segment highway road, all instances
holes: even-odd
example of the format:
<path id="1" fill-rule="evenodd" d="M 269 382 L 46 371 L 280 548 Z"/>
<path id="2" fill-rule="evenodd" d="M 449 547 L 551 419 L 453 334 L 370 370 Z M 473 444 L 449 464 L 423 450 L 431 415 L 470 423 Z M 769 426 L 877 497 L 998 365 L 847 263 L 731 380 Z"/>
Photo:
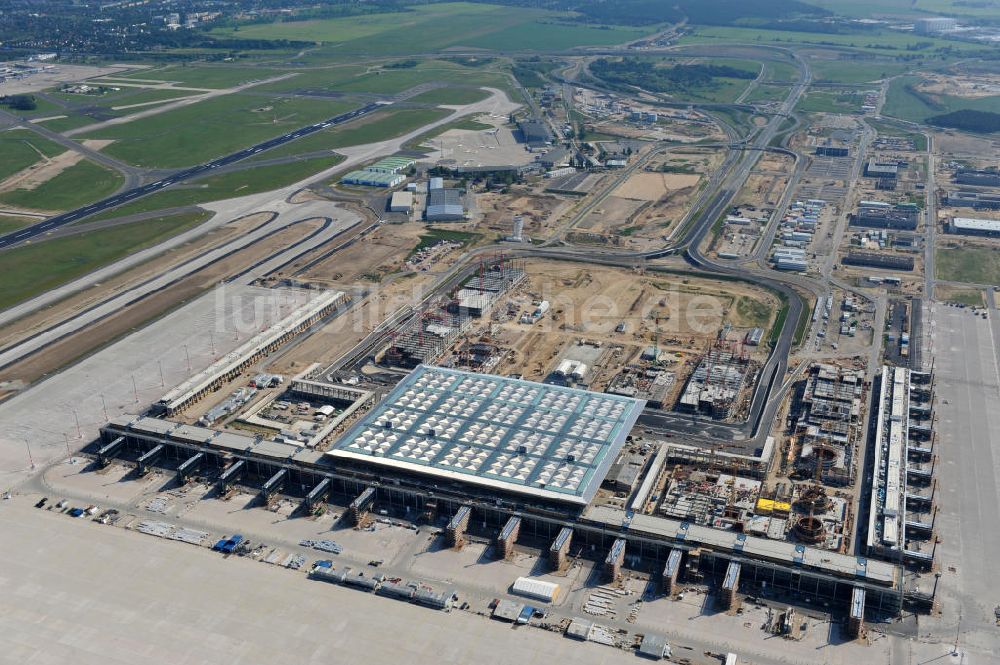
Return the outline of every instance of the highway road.
<path id="1" fill-rule="evenodd" d="M 130 189 L 84 207 L 55 216 L 0 237 L 0 250 L 12 247 L 65 225 L 74 223 L 86 217 L 118 206 L 205 174 L 211 171 L 246 159 L 264 151 L 363 116 L 392 103 L 381 101 L 371 103 L 354 110 L 338 115 L 327 120 L 303 127 L 209 162 L 173 173 L 160 180 Z"/>

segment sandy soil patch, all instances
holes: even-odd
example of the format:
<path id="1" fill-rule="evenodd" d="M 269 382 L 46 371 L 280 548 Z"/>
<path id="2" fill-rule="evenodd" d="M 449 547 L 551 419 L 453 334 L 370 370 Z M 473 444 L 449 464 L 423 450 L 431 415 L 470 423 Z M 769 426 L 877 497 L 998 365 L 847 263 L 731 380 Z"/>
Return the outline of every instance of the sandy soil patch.
<path id="1" fill-rule="evenodd" d="M 969 98 L 975 98 L 1000 95 L 1000 77 L 994 76 L 931 75 L 924 79 L 917 87 L 920 92 L 938 95 L 945 95 Z"/>
<path id="2" fill-rule="evenodd" d="M 551 261 L 529 261 L 526 266 L 529 276 L 528 284 L 510 300 L 521 312 L 530 311 L 534 303 L 544 299 L 551 303 L 550 314 L 532 325 L 520 324 L 516 315 L 493 330 L 491 337 L 513 350 L 514 360 L 503 367 L 503 372 L 519 372 L 531 379 L 543 379 L 565 351 L 582 340 L 600 343 L 602 350 L 618 344 L 624 347 L 624 353 L 604 359 L 600 364 L 604 378 L 610 378 L 616 368 L 632 359 L 657 337 L 660 348 L 681 358 L 702 352 L 725 322 L 732 323 L 736 331 L 752 327 L 751 323 L 741 319 L 734 304 L 742 297 L 764 304 L 772 320 L 778 308 L 776 297 L 751 285 L 685 278 L 670 275 L 642 274 L 627 270 Z M 622 323 L 625 332 L 617 331 Z"/>
<path id="3" fill-rule="evenodd" d="M 615 190 L 614 195 L 619 197 L 649 201 L 657 201 L 672 191 L 694 186 L 699 182 L 700 176 L 696 174 L 661 173 L 649 172 L 642 172 L 631 176 Z"/>
<path id="4" fill-rule="evenodd" d="M 73 150 L 68 150 L 52 158 L 45 158 L 0 182 L 0 191 L 10 191 L 16 189 L 33 190 L 84 159 L 82 154 Z"/>
<path id="5" fill-rule="evenodd" d="M 111 144 L 114 143 L 114 139 L 86 139 L 80 142 L 85 147 L 92 150 L 99 151 Z"/>

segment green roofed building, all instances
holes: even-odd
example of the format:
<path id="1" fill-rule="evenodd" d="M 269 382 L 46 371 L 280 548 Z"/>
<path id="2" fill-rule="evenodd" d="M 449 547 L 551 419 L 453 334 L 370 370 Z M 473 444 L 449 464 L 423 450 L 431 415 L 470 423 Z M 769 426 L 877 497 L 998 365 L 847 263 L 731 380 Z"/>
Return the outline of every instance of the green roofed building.
<path id="1" fill-rule="evenodd" d="M 405 180 L 405 176 L 397 173 L 388 173 L 365 170 L 351 171 L 341 178 L 341 183 L 352 185 L 357 185 L 388 188 L 397 186 Z"/>

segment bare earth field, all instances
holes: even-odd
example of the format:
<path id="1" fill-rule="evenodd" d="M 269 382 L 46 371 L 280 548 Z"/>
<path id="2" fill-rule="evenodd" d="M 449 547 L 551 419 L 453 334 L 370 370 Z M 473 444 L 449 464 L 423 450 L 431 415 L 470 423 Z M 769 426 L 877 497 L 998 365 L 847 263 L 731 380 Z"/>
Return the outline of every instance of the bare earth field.
<path id="1" fill-rule="evenodd" d="M 744 284 L 683 279 L 669 275 L 641 274 L 625 270 L 542 261 L 532 261 L 527 264 L 529 283 L 510 300 L 522 312 L 529 312 L 535 303 L 544 299 L 551 303 L 550 313 L 533 325 L 520 324 L 517 315 L 500 327 L 498 341 L 514 350 L 514 360 L 504 368 L 504 372 L 518 372 L 533 380 L 544 378 L 564 351 L 582 339 L 598 342 L 604 347 L 617 344 L 626 347 L 620 362 L 627 362 L 658 336 L 660 348 L 682 359 L 701 352 L 727 320 L 736 330 L 752 328 L 757 322 L 744 320 L 733 304 L 741 297 L 761 303 L 771 322 L 777 307 L 776 297 Z M 616 327 L 625 322 L 625 333 L 615 332 Z"/>
<path id="2" fill-rule="evenodd" d="M 675 191 L 695 186 L 700 181 L 700 176 L 696 174 L 683 174 L 640 172 L 631 176 L 615 190 L 614 194 L 619 197 L 649 201 L 658 201 L 663 197 Z"/>

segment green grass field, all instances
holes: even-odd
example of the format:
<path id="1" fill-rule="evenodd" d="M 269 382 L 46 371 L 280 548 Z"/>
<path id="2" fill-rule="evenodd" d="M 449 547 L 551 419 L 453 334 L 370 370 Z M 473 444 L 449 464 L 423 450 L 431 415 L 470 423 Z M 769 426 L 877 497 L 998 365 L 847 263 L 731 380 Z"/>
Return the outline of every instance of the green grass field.
<path id="1" fill-rule="evenodd" d="M 403 92 L 423 83 L 442 82 L 473 86 L 487 86 L 502 89 L 513 95 L 509 79 L 506 75 L 499 71 L 467 68 L 451 63 L 443 63 L 439 61 L 426 61 L 410 69 L 389 69 L 379 70 L 330 86 L 334 90 L 346 92 L 393 94 Z"/>
<path id="2" fill-rule="evenodd" d="M 70 210 L 109 196 L 115 192 L 123 183 L 122 175 L 90 161 L 84 160 L 68 168 L 53 178 L 41 184 L 34 189 L 16 189 L 0 194 L 0 201 L 14 206 L 42 210 Z"/>
<path id="3" fill-rule="evenodd" d="M 113 81 L 119 80 L 126 81 L 131 79 L 157 81 L 170 81 L 192 87 L 215 89 L 222 89 L 274 77 L 284 73 L 282 69 L 274 69 L 263 67 L 249 67 L 238 65 L 217 65 L 179 64 L 140 70 L 132 73 L 105 77 L 97 80 L 98 82 L 107 81 L 106 85 L 114 85 Z"/>
<path id="4" fill-rule="evenodd" d="M 372 115 L 356 124 L 321 131 L 260 154 L 253 158 L 258 161 L 284 156 L 302 154 L 324 150 L 333 150 L 344 147 L 378 142 L 403 135 L 449 115 L 452 111 L 441 109 L 401 109 Z"/>
<path id="5" fill-rule="evenodd" d="M 980 246 L 967 246 L 959 248 L 940 248 L 936 250 L 935 258 L 936 264 L 936 277 L 942 280 L 967 283 L 996 285 L 1000 286 L 1000 252 L 993 248 Z"/>
<path id="6" fill-rule="evenodd" d="M 211 33 L 219 37 L 241 39 L 290 39 L 337 45 L 339 52 L 369 54 L 400 54 L 429 52 L 460 46 L 488 49 L 545 50 L 618 44 L 638 39 L 655 30 L 613 26 L 591 26 L 562 22 L 567 14 L 540 9 L 455 2 L 416 6 L 412 11 L 329 19 L 270 23 L 218 29 Z"/>
<path id="7" fill-rule="evenodd" d="M 286 98 L 271 99 L 255 96 L 234 94 L 215 98 L 87 134 L 81 138 L 99 138 L 116 140 L 103 151 L 130 164 L 152 168 L 173 168 L 198 164 L 303 126 L 334 116 L 351 108 L 351 104 L 340 101 Z"/>
<path id="8" fill-rule="evenodd" d="M 967 0 L 881 0 L 877 3 L 854 0 L 810 0 L 810 4 L 816 5 L 843 15 L 862 18 L 890 15 L 895 16 L 908 16 L 916 18 L 933 14 L 944 14 L 949 16 L 988 17 L 996 17 L 998 10 L 996 6 L 989 2 L 971 2 Z"/>
<path id="9" fill-rule="evenodd" d="M 18 110 L 12 109 L 6 106 L 0 106 L 0 108 L 13 114 L 14 115 L 29 118 L 37 118 L 46 117 L 63 113 L 65 109 L 57 104 L 37 96 L 35 96 L 36 109 L 31 110 Z"/>
<path id="10" fill-rule="evenodd" d="M 859 32 L 855 34 L 829 34 L 721 26 L 697 26 L 692 33 L 678 40 L 678 44 L 732 44 L 736 43 L 757 44 L 801 44 L 846 46 L 876 54 L 891 54 L 896 52 L 908 55 L 929 55 L 942 50 L 957 52 L 983 50 L 982 46 L 975 44 L 914 35 L 890 30 Z M 920 43 L 928 44 L 927 48 L 912 51 Z"/>
<path id="11" fill-rule="evenodd" d="M 338 164 L 343 159 L 337 156 L 294 161 L 284 164 L 256 167 L 213 176 L 191 182 L 190 185 L 171 188 L 151 195 L 94 216 L 85 218 L 78 223 L 83 224 L 106 219 L 170 208 L 192 205 L 269 191 L 290 185 Z"/>
<path id="12" fill-rule="evenodd" d="M 764 80 L 769 81 L 789 82 L 798 80 L 799 76 L 799 70 L 797 66 L 791 63 L 771 61 L 767 61 L 763 64 L 767 67 L 768 73 Z"/>
<path id="13" fill-rule="evenodd" d="M 942 106 L 936 105 L 929 97 L 916 93 L 909 87 L 918 84 L 922 78 L 918 76 L 900 76 L 891 82 L 882 111 L 883 115 L 894 117 L 915 122 L 921 122 L 928 117 L 948 111 Z"/>
<path id="14" fill-rule="evenodd" d="M 983 290 L 975 289 L 958 288 L 945 286 L 936 288 L 935 295 L 937 300 L 945 302 L 962 304 L 971 307 L 982 307 L 985 303 Z"/>
<path id="15" fill-rule="evenodd" d="M 863 96 L 849 91 L 833 91 L 810 89 L 800 100 L 795 109 L 799 112 L 852 113 L 859 111 L 863 100 Z"/>
<path id="16" fill-rule="evenodd" d="M 410 98 L 406 102 L 441 105 L 465 105 L 474 103 L 487 98 L 490 94 L 482 89 L 445 87 L 433 89 Z"/>
<path id="17" fill-rule="evenodd" d="M 901 76 L 891 81 L 883 111 L 884 115 L 920 123 L 932 116 L 967 109 L 1000 113 L 1000 96 L 970 97 L 966 98 L 947 95 L 928 94 L 913 88 L 921 81 L 921 76 Z"/>
<path id="18" fill-rule="evenodd" d="M 748 326 L 761 327 L 766 326 L 770 318 L 771 310 L 767 304 L 756 299 L 745 296 L 740 296 L 735 303 L 735 308 L 738 315 L 743 319 L 743 323 Z"/>
<path id="19" fill-rule="evenodd" d="M 826 60 L 812 59 L 808 62 L 813 73 L 814 81 L 821 83 L 861 84 L 882 79 L 911 71 L 916 66 L 912 63 L 902 63 L 882 61 Z"/>
<path id="20" fill-rule="evenodd" d="M 53 239 L 9 250 L 0 255 L 0 261 L 5 277 L 0 282 L 0 308 L 5 308 L 56 287 L 143 248 L 148 247 L 199 224 L 211 215 L 199 212 L 144 221 L 79 235 Z"/>
<path id="21" fill-rule="evenodd" d="M 295 75 L 282 80 L 253 87 L 253 92 L 274 92 L 281 93 L 302 90 L 334 90 L 340 85 L 366 73 L 370 69 L 366 65 L 350 64 L 349 65 L 329 66 L 295 70 L 291 70 Z"/>
<path id="22" fill-rule="evenodd" d="M 39 124 L 53 131 L 59 132 L 63 132 L 89 125 L 98 122 L 94 119 L 85 115 L 69 114 L 64 114 L 64 117 L 46 121 Z"/>
<path id="23" fill-rule="evenodd" d="M 788 86 L 761 84 L 754 87 L 750 94 L 744 100 L 749 103 L 773 101 L 781 101 L 788 97 Z"/>
<path id="24" fill-rule="evenodd" d="M 16 129 L 0 133 L 0 177 L 1 181 L 46 158 L 53 157 L 66 151 L 62 146 L 26 129 Z"/>
<path id="25" fill-rule="evenodd" d="M 32 218 L 4 215 L 0 215 L 0 234 L 5 234 L 23 227 L 37 220 L 33 220 Z"/>

